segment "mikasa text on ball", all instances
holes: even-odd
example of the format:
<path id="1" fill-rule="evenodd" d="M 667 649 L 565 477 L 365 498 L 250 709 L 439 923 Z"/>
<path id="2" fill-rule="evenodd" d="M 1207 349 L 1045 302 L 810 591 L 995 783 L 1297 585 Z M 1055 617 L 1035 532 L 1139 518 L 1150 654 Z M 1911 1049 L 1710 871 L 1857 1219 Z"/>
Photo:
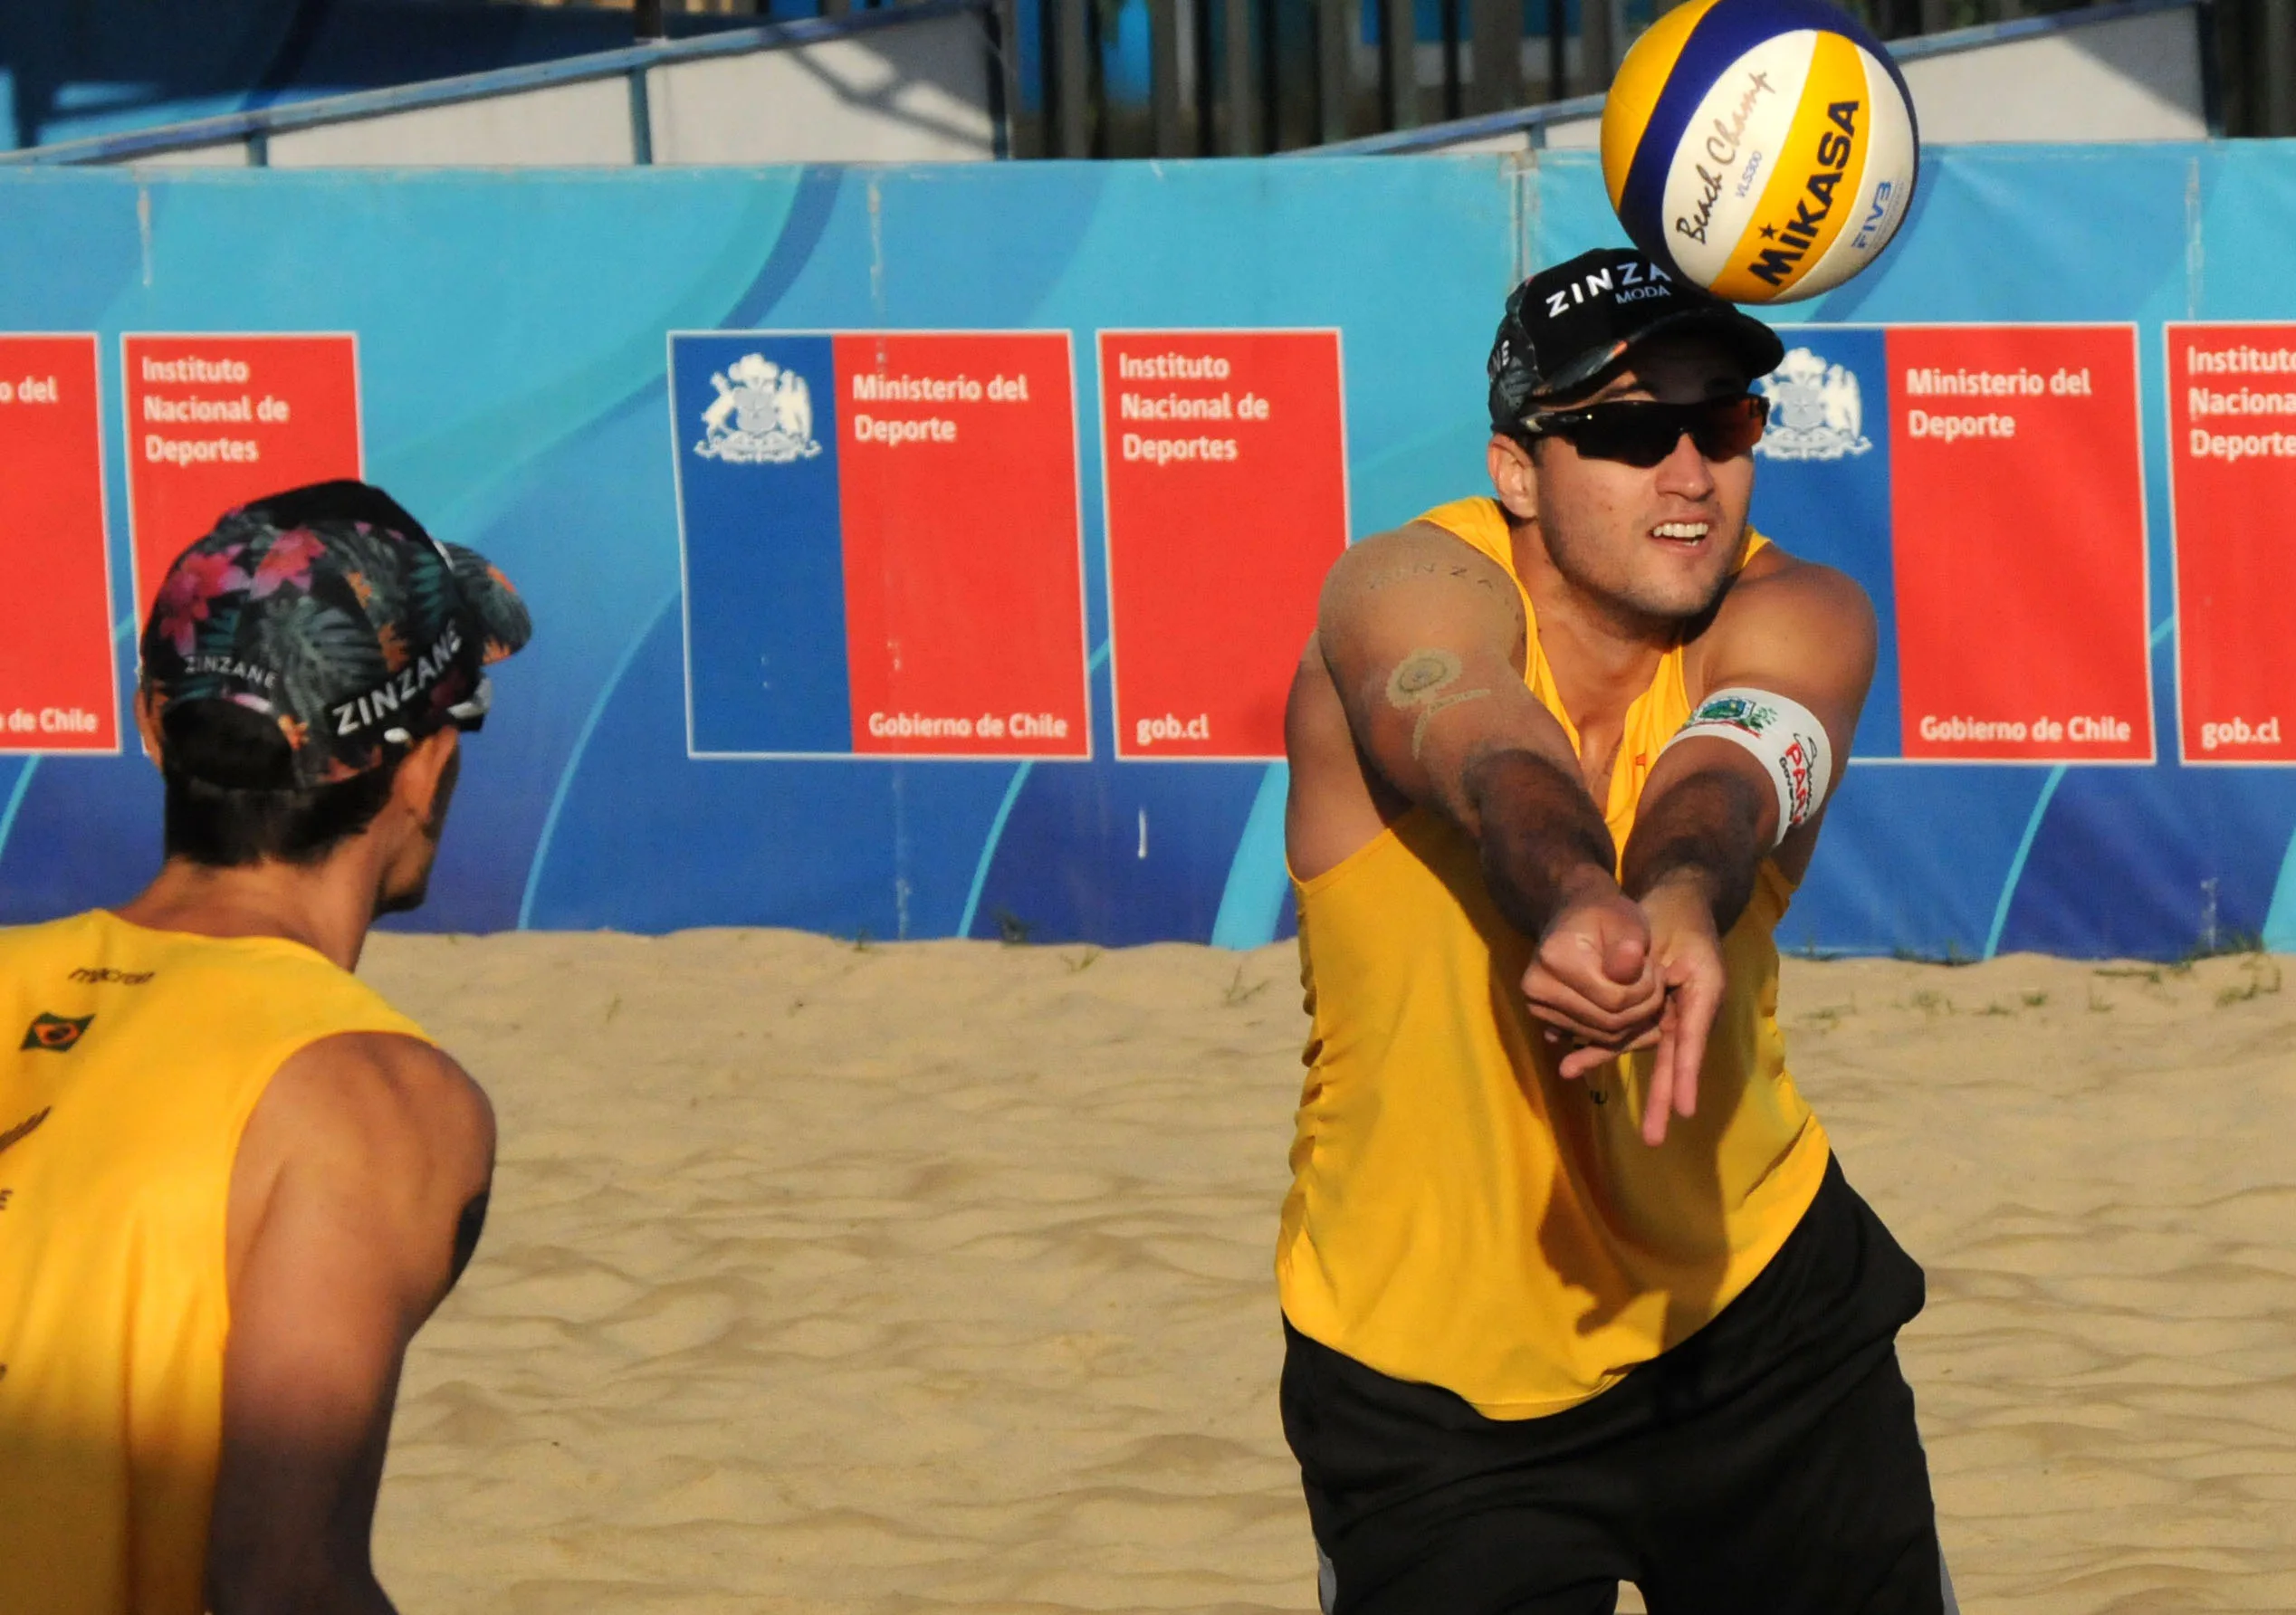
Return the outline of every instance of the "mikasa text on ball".
<path id="1" fill-rule="evenodd" d="M 1919 146 L 1911 100 L 1889 53 L 1857 21 L 1822 0 L 1691 0 L 1663 14 L 1626 55 L 1606 99 L 1601 130 L 1602 164 L 1611 200 L 1631 239 L 1660 263 L 1733 301 L 1772 302 L 1813 296 L 1840 284 L 1875 261 L 1906 215 L 1913 195 Z"/>

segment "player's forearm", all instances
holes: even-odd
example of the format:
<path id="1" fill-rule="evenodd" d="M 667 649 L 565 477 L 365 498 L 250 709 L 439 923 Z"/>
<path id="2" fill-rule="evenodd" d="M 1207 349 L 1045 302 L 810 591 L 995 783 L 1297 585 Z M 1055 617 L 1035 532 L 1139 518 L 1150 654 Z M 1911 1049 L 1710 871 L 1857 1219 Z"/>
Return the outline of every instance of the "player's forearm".
<path id="1" fill-rule="evenodd" d="M 1549 760 L 1527 750 L 1507 750 L 1479 758 L 1466 769 L 1461 786 L 1472 811 L 1487 888 L 1505 919 L 1526 936 L 1538 938 L 1568 903 L 1590 892 L 1614 891 L 1615 848 L 1608 829 L 1582 783 Z"/>
<path id="2" fill-rule="evenodd" d="M 1679 779 L 1643 805 L 1625 851 L 1621 883 L 1627 895 L 1639 901 L 1662 883 L 1695 881 L 1712 913 L 1717 934 L 1729 931 L 1751 897 L 1758 864 L 1769 848 L 1761 835 L 1764 801 L 1758 786 L 1737 771 L 1719 768 L 1700 770 Z"/>
<path id="3" fill-rule="evenodd" d="M 214 1615 L 397 1615 L 396 1609 L 368 1566 L 362 1564 L 330 1564 L 320 1559 L 297 1557 L 294 1561 L 238 1566 L 220 1578 L 211 1573 L 209 1586 Z"/>
<path id="4" fill-rule="evenodd" d="M 381 1408 L 358 1410 L 342 1422 L 370 1427 L 357 1446 L 346 1446 L 340 1430 L 306 1424 L 299 1438 L 274 1429 L 260 1449 L 242 1432 L 235 1445 L 229 1430 L 210 1533 L 206 1585 L 213 1615 L 395 1615 L 395 1608 L 376 1577 L 371 1554 L 372 1523 L 386 1453 L 392 1386 L 385 1385 Z"/>

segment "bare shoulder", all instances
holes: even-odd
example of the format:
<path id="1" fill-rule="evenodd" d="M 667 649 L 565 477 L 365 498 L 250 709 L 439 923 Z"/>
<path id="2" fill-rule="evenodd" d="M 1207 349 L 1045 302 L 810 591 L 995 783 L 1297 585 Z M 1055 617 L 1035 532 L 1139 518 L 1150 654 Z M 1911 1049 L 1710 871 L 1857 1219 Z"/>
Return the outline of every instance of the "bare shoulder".
<path id="1" fill-rule="evenodd" d="M 1698 643 L 1699 660 L 1709 667 L 1811 656 L 1825 663 L 1870 661 L 1878 640 L 1877 618 L 1870 600 L 1859 582 L 1837 569 L 1794 556 L 1773 542 L 1753 556 L 1727 591 Z"/>
<path id="2" fill-rule="evenodd" d="M 331 1169 L 357 1175 L 415 1173 L 450 1195 L 458 1186 L 483 1188 L 491 1171 L 495 1139 L 493 1111 L 479 1085 L 445 1051 L 418 1038 L 389 1033 L 355 1032 L 321 1038 L 296 1053 L 278 1070 L 251 1121 L 245 1148 L 327 1162 Z"/>
<path id="3" fill-rule="evenodd" d="M 1485 597 L 1519 616 L 1520 598 L 1506 570 L 1459 537 L 1430 522 L 1417 521 L 1361 540 L 1345 550 L 1326 575 L 1323 600 L 1326 615 L 1337 608 L 1360 612 L 1376 609 L 1380 598 L 1411 599 L 1464 592 Z"/>
<path id="4" fill-rule="evenodd" d="M 1813 611 L 1848 619 L 1873 617 L 1870 601 L 1861 585 L 1840 569 L 1789 553 L 1773 540 L 1750 558 L 1726 597 L 1720 615 L 1752 610 Z"/>

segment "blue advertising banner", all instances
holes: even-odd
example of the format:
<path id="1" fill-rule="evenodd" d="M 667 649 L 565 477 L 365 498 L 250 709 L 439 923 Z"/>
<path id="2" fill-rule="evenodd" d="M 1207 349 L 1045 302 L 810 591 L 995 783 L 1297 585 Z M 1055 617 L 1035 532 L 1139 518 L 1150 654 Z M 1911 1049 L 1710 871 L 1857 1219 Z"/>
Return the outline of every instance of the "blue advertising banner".
<path id="1" fill-rule="evenodd" d="M 830 339 L 826 336 L 727 337 L 687 334 L 671 337 L 669 376 L 684 565 L 690 750 L 698 754 L 848 754 L 852 750 L 835 387 Z M 754 466 L 775 465 L 770 512 L 759 511 Z"/>
<path id="2" fill-rule="evenodd" d="M 1875 606 L 1880 637 L 1876 673 L 1853 746 L 1853 758 L 1895 759 L 1901 756 L 1896 607 L 1890 528 L 1892 467 L 1884 385 L 1888 372 L 1883 332 L 1876 327 L 1846 327 L 1816 335 L 1797 331 L 1781 371 L 1762 388 L 1770 396 L 1774 424 L 1757 450 L 1756 529 L 1776 536 L 1794 553 L 1841 569 L 1861 584 Z"/>
<path id="3" fill-rule="evenodd" d="M 2153 761 L 2145 509 L 2134 326 L 2034 323 L 1794 328 L 1784 363 L 1761 383 L 1776 418 L 1757 447 L 1756 526 L 1792 537 L 1791 547 L 1849 570 L 1872 596 L 1883 626 L 1879 668 L 1853 755 L 1873 760 L 2094 763 Z"/>
<path id="4" fill-rule="evenodd" d="M 1073 363 L 1066 332 L 849 332 L 827 335 L 763 332 L 672 336 L 671 380 L 684 556 L 692 756 L 724 759 L 860 756 L 1083 760 L 1090 751 Z M 692 379 L 706 370 L 708 395 Z"/>
<path id="5" fill-rule="evenodd" d="M 851 934 L 1257 944 L 1288 930 L 1281 764 L 1120 754 L 1114 732 L 1103 333 L 1122 333 L 1141 410 L 1121 484 L 1141 510 L 1216 465 L 1282 391 L 1211 369 L 1252 332 L 1337 332 L 1344 486 L 1330 497 L 1361 538 L 1485 484 L 1482 364 L 1502 297 L 1529 268 L 1620 237 L 1589 157 L 582 173 L 65 172 L 0 177 L 14 228 L 0 243 L 0 334 L 95 333 L 103 397 L 123 398 L 122 339 L 141 333 L 352 333 L 364 468 L 440 532 L 496 559 L 534 607 L 536 642 L 501 671 L 497 713 L 475 742 L 424 928 L 783 924 Z M 1884 626 L 1883 665 L 1815 866 L 1780 934 L 1793 947 L 1976 956 L 2010 949 L 2169 956 L 2249 933 L 2296 947 L 2296 779 L 2273 763 L 2296 693 L 2245 669 L 2291 667 L 2242 511 L 2269 508 L 2273 453 L 2238 376 L 2270 368 L 2296 303 L 2282 274 L 2296 148 L 2239 146 L 1933 151 L 1912 219 L 1879 271 L 1777 316 L 1789 350 L 1757 467 L 1755 523 L 1781 544 L 1846 569 L 1873 595 Z M 0 755 L 0 921 L 124 899 L 158 864 L 158 781 L 132 745 L 122 754 Z M 101 418 L 113 668 L 133 688 L 129 435 L 115 405 Z M 2181 728 L 2179 558 L 2212 633 L 2249 635 L 2257 657 L 2200 659 L 2199 735 Z M 1239 571 L 1291 590 L 1308 539 L 1271 533 Z M 1123 569 L 1174 597 L 1149 531 L 1127 530 Z M 0 569 L 28 578 L 40 533 L 0 531 Z M 1210 595 L 1217 554 L 1173 546 Z M 1288 642 L 1302 602 L 1267 603 Z"/>

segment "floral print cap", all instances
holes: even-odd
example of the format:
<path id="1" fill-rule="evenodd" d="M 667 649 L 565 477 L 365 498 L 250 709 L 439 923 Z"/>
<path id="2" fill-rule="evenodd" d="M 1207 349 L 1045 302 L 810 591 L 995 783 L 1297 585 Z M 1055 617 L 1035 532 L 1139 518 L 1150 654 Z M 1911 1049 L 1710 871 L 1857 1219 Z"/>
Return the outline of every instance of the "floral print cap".
<path id="1" fill-rule="evenodd" d="M 438 542 L 382 490 L 356 481 L 334 481 L 271 495 L 230 512 L 174 561 L 161 586 L 141 639 L 142 677 L 159 711 L 182 701 L 226 700 L 273 718 L 290 744 L 295 787 L 323 785 L 366 772 L 448 722 L 475 729 L 490 699 L 483 667 L 522 648 L 531 633 L 528 610 L 502 574 L 473 550 Z"/>

